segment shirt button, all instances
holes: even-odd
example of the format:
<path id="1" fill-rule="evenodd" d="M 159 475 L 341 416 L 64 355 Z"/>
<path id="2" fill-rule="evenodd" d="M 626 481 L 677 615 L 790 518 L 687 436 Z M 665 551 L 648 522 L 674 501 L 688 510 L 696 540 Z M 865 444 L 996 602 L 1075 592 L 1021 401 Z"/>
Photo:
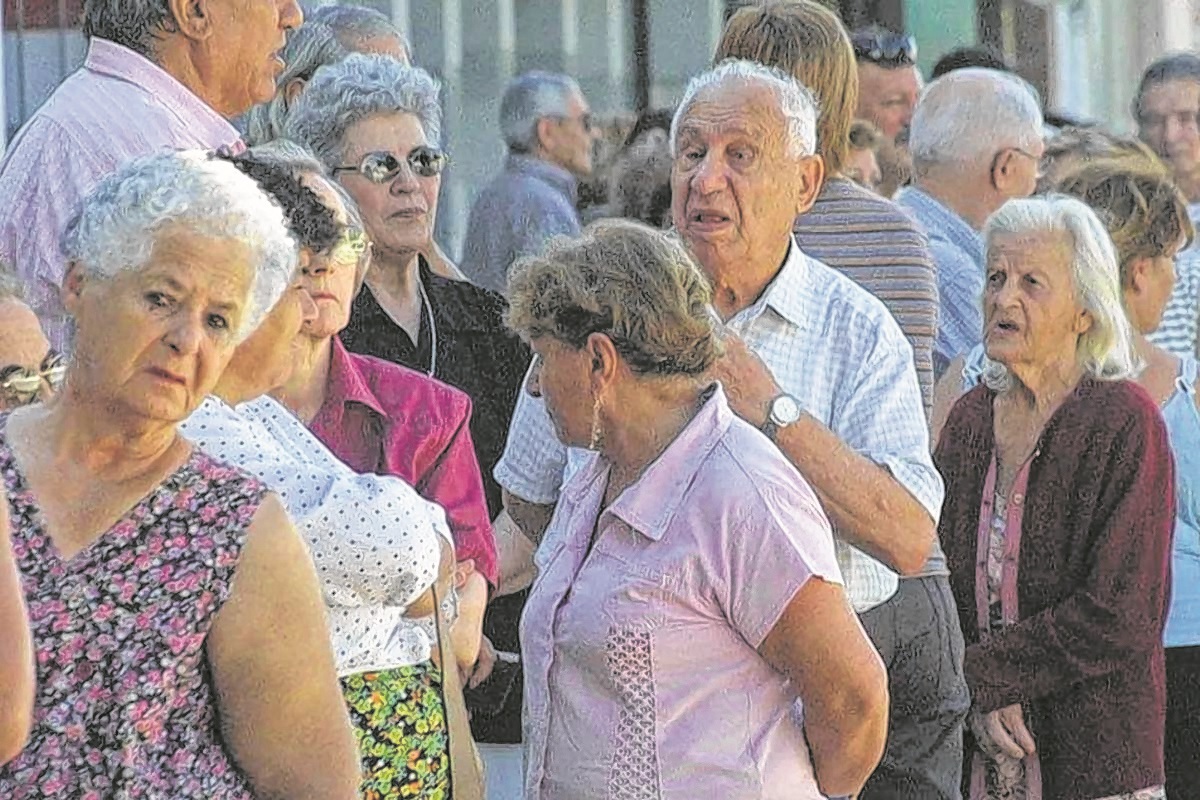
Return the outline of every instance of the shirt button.
<path id="1" fill-rule="evenodd" d="M 1016 505 L 1020 505 L 1023 501 L 1023 494 L 1018 493 L 1013 496 L 1013 501 Z"/>

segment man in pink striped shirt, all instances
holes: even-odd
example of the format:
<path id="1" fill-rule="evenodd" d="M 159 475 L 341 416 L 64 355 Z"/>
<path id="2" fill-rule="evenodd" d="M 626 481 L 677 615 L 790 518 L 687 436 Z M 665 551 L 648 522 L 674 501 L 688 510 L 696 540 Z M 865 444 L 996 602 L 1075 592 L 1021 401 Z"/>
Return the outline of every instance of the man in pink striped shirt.
<path id="1" fill-rule="evenodd" d="M 66 79 L 14 138 L 0 167 L 0 205 L 6 212 L 0 224 L 0 258 L 10 262 L 27 286 L 28 297 L 54 347 L 62 351 L 70 347 L 70 325 L 58 293 L 66 266 L 59 239 L 82 198 L 107 174 L 133 158 L 163 149 L 241 147 L 240 136 L 229 120 L 272 98 L 283 63 L 279 56 L 287 31 L 302 23 L 302 13 L 295 0 L 190 0 L 186 4 L 159 0 L 90 0 L 84 4 L 83 32 L 91 38 L 84 66 Z"/>

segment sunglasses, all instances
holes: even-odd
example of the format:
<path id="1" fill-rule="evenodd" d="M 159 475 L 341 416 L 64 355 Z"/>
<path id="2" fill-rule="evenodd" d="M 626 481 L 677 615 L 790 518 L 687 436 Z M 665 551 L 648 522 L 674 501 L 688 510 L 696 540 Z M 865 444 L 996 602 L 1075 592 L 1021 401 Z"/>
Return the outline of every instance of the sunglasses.
<path id="1" fill-rule="evenodd" d="M 363 231 L 355 229 L 347 229 L 330 249 L 323 254 L 330 262 L 339 266 L 348 266 L 357 267 L 363 256 L 371 247 L 371 242 Z"/>
<path id="2" fill-rule="evenodd" d="M 44 382 L 56 390 L 61 386 L 67 369 L 67 363 L 64 357 L 54 351 L 49 352 L 38 370 L 32 370 L 16 365 L 11 365 L 0 370 L 0 395 L 4 398 L 6 405 L 15 406 L 28 405 L 36 402 L 41 394 Z"/>
<path id="3" fill-rule="evenodd" d="M 852 41 L 857 60 L 866 60 L 879 65 L 895 67 L 913 65 L 917 62 L 918 50 L 916 42 L 912 36 L 888 32 L 865 31 L 852 34 Z"/>
<path id="4" fill-rule="evenodd" d="M 373 183 L 382 184 L 393 180 L 399 173 L 405 161 L 416 176 L 428 178 L 441 174 L 449 162 L 449 156 L 444 151 L 428 146 L 421 146 L 412 150 L 403 160 L 389 152 L 375 152 L 366 154 L 357 166 L 339 166 L 332 170 L 333 175 L 346 171 L 357 172 Z"/>

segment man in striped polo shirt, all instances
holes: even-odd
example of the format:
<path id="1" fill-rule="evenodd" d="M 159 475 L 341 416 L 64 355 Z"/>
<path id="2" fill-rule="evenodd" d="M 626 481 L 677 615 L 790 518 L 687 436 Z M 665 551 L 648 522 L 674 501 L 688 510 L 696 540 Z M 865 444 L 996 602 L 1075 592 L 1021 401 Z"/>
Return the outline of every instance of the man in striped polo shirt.
<path id="1" fill-rule="evenodd" d="M 1141 80 L 1133 109 L 1139 128 L 1139 135 L 1172 169 L 1177 183 L 1189 201 L 1189 215 L 1195 223 L 1200 223 L 1200 56 L 1187 52 L 1165 56 L 1148 67 Z M 1152 342 L 1177 355 L 1200 354 L 1200 241 L 1194 243 L 1176 257 L 1176 285 L 1164 312 L 1160 328 L 1148 337 Z"/>
<path id="2" fill-rule="evenodd" d="M 882 301 L 912 345 L 926 416 L 933 403 L 933 346 L 938 310 L 937 276 L 924 234 L 896 204 L 856 184 L 844 174 L 850 146 L 850 130 L 858 100 L 858 71 L 849 38 L 839 19 L 813 3 L 743 8 L 730 18 L 714 59 L 745 58 L 776 67 L 796 76 L 814 95 L 821 107 L 817 140 L 818 152 L 825 161 L 826 180 L 812 208 L 796 219 L 796 240 L 804 252 L 845 275 Z"/>

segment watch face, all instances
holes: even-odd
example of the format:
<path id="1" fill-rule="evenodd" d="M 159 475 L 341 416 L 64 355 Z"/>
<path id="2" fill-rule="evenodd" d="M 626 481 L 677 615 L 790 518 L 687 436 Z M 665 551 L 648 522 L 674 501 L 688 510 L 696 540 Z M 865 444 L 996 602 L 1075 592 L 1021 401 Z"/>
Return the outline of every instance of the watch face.
<path id="1" fill-rule="evenodd" d="M 771 413 L 772 421 L 779 426 L 785 426 L 795 423 L 800 417 L 801 413 L 801 409 L 796 399 L 788 395 L 783 395 L 776 399 L 772 406 Z"/>

